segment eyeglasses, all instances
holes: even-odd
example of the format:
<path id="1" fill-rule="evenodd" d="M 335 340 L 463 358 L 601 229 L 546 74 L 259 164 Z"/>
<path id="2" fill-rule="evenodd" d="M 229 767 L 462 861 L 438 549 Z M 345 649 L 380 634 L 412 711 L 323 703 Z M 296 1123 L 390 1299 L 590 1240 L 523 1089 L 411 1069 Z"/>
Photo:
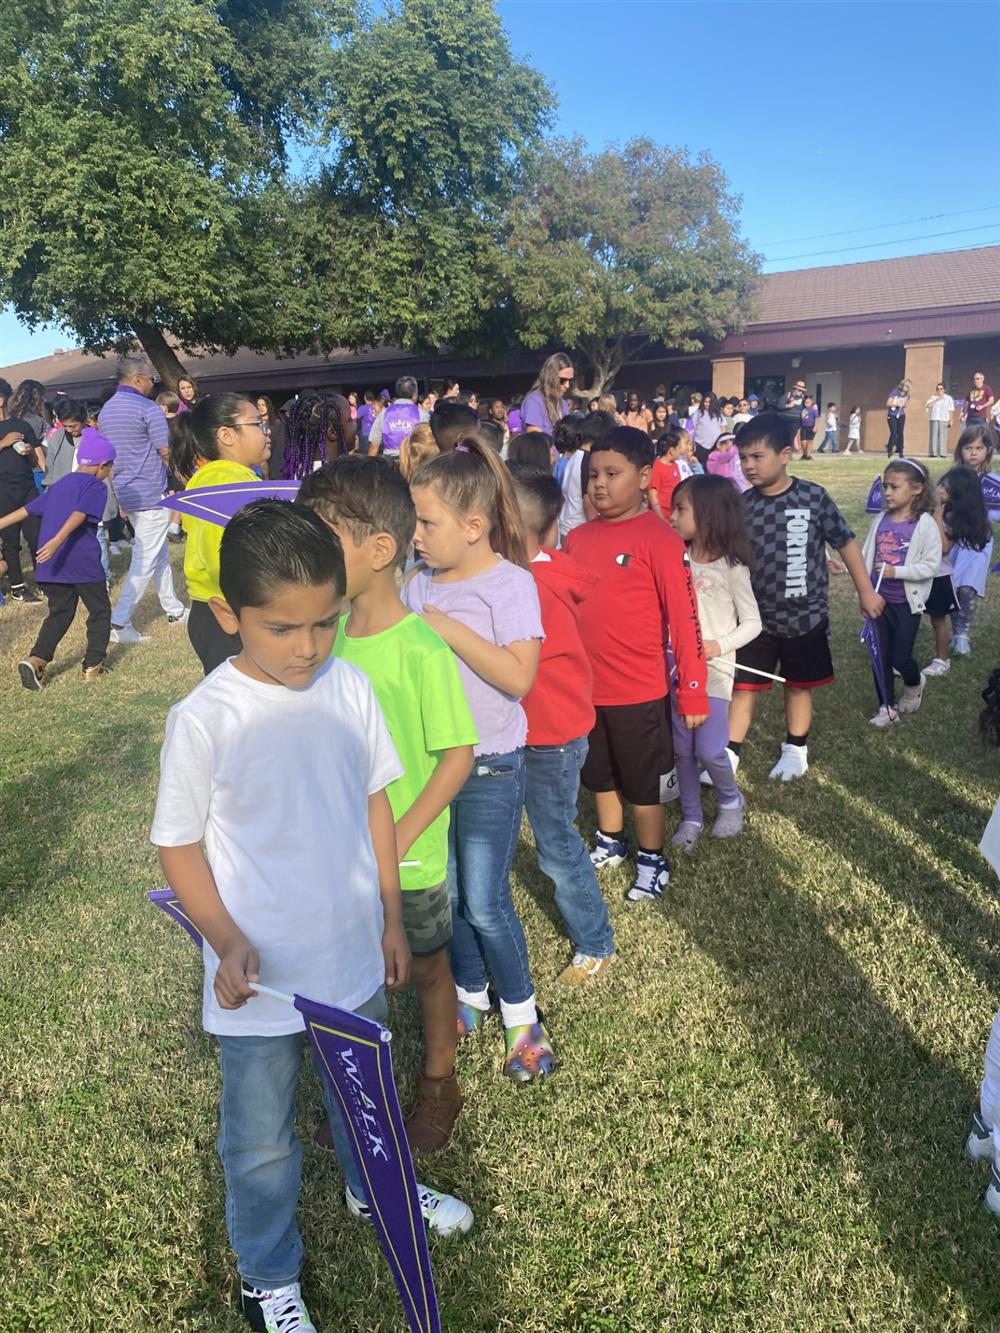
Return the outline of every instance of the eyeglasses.
<path id="1" fill-rule="evenodd" d="M 255 427 L 262 430 L 264 429 L 265 423 L 262 418 L 258 417 L 249 421 L 234 423 L 233 428 L 239 429 L 246 427 L 250 428 Z"/>
<path id="2" fill-rule="evenodd" d="M 571 383 L 575 376 L 571 373 L 567 375 L 559 375 L 559 383 Z"/>

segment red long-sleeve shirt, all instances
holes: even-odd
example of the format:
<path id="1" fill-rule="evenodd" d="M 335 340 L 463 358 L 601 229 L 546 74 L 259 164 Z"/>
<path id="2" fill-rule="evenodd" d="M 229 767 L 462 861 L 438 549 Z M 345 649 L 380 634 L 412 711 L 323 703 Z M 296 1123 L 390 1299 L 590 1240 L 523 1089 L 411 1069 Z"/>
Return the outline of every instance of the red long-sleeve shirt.
<path id="1" fill-rule="evenodd" d="M 566 553 L 598 575 L 600 583 L 581 606 L 579 628 L 594 674 L 594 702 L 598 705 L 634 704 L 662 698 L 670 691 L 664 646 L 669 637 L 677 667 L 675 692 L 682 715 L 707 714 L 706 669 L 696 596 L 691 579 L 684 544 L 674 531 L 655 514 L 647 510 L 634 518 L 614 522 L 599 517 L 573 530 L 566 541 Z"/>

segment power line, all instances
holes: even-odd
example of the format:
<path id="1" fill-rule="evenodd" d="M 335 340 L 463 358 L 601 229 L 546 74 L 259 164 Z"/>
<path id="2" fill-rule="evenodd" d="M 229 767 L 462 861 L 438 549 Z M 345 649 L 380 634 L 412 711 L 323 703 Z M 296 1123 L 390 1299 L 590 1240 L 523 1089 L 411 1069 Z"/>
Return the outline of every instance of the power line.
<path id="1" fill-rule="evenodd" d="M 764 259 L 768 263 L 783 263 L 798 259 L 818 257 L 835 254 L 850 253 L 865 249 L 907 244 L 912 242 L 980 231 L 1000 228 L 1000 222 L 975 227 L 963 228 L 909 237 L 826 250 L 818 252 L 805 252 L 788 256 Z"/>
<path id="2" fill-rule="evenodd" d="M 846 235 L 861 234 L 872 231 L 897 226 L 904 226 L 926 221 L 943 219 L 980 213 L 984 211 L 1000 211 L 1000 203 L 978 208 L 924 216 L 907 220 L 900 220 L 863 227 L 782 240 L 775 242 L 760 242 L 762 246 L 780 246 L 805 242 L 818 239 L 826 239 Z"/>

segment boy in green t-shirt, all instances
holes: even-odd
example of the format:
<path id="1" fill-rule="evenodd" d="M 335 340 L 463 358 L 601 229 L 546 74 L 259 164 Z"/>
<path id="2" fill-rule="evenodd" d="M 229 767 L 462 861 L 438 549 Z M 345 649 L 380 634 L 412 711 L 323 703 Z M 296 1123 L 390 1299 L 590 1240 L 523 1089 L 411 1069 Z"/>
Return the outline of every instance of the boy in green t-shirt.
<path id="1" fill-rule="evenodd" d="M 454 1068 L 458 1023 L 457 996 L 446 949 L 451 939 L 451 906 L 447 880 L 449 805 L 471 773 L 476 731 L 452 651 L 421 617 L 410 612 L 400 599 L 396 575 L 406 559 L 415 528 L 415 510 L 406 482 L 396 467 L 385 459 L 355 455 L 340 458 L 306 477 L 297 498 L 312 509 L 336 532 L 344 548 L 350 615 L 339 626 L 333 652 L 367 673 L 406 773 L 386 788 L 394 816 L 403 896 L 403 920 L 413 958 L 412 975 L 421 1007 L 425 1042 L 425 1061 L 418 1100 L 405 1123 L 412 1150 L 433 1151 L 447 1144 L 462 1103 Z"/>

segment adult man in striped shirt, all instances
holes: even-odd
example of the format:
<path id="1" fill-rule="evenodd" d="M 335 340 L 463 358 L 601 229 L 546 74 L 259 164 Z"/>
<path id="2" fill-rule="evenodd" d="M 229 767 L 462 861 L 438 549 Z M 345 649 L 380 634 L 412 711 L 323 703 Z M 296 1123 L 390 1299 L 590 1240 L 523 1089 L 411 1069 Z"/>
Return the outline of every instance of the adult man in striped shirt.
<path id="1" fill-rule="evenodd" d="M 154 382 L 152 366 L 141 356 L 128 355 L 118 363 L 118 389 L 103 407 L 98 418 L 101 432 L 116 447 L 114 486 L 121 510 L 127 514 L 135 532 L 130 569 L 123 584 L 112 617 L 111 642 L 129 645 L 149 640 L 131 625 L 132 614 L 151 580 L 155 580 L 159 601 L 171 624 L 185 624 L 188 612 L 175 593 L 167 545 L 170 511 L 156 506 L 166 491 L 169 433 L 166 419 L 160 408 L 149 400 Z"/>

